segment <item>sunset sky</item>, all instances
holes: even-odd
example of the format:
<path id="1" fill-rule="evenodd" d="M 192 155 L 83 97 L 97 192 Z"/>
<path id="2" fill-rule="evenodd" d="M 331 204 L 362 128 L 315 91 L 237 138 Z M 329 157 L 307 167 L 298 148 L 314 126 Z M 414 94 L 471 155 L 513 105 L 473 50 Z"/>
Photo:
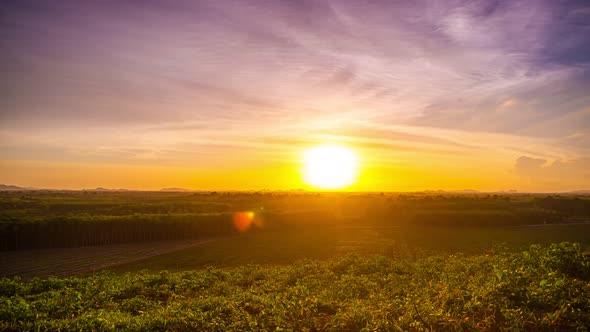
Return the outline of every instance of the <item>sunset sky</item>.
<path id="1" fill-rule="evenodd" d="M 0 3 L 0 183 L 31 187 L 75 189 L 101 187 L 157 190 L 166 187 L 212 190 L 288 189 L 307 188 L 300 178 L 304 151 L 319 144 L 334 143 L 349 147 L 359 155 L 359 181 L 347 190 L 394 191 L 475 189 L 480 190 L 561 191 L 590 189 L 590 2 L 586 1 L 169 1 L 8 1 Z"/>

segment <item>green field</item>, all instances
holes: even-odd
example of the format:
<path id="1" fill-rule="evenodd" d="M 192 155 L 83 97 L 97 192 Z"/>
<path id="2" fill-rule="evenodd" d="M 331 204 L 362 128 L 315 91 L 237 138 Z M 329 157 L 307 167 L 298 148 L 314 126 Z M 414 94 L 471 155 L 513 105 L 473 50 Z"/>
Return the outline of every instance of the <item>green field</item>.
<path id="1" fill-rule="evenodd" d="M 0 330 L 136 330 L 140 331 L 173 330 L 292 330 L 296 331 L 419 330 L 584 330 L 589 323 L 590 265 L 590 200 L 584 196 L 392 194 L 178 193 L 14 192 L 0 194 L 0 238 L 7 239 L 0 252 L 0 273 L 9 277 L 0 280 Z M 239 222 L 247 216 L 247 228 Z"/>
<path id="2" fill-rule="evenodd" d="M 224 267 L 234 267 L 246 264 L 289 264 L 304 258 L 321 259 L 337 258 L 342 255 L 353 253 L 364 255 L 381 255 L 392 258 L 426 256 L 434 254 L 480 254 L 492 249 L 496 246 L 501 246 L 513 251 L 524 249 L 533 244 L 547 244 L 563 241 L 571 241 L 586 244 L 590 244 L 590 224 L 585 225 L 551 225 L 542 227 L 472 228 L 413 227 L 385 228 L 335 227 L 331 229 L 307 230 L 298 230 L 290 233 L 278 232 L 263 232 L 218 239 L 200 245 L 109 268 L 116 271 L 135 271 L 145 269 L 156 270 L 181 270 L 202 268 L 207 266 Z"/>
<path id="3" fill-rule="evenodd" d="M 322 262 L 307 260 L 286 266 L 264 267 L 250 265 L 224 270 L 213 268 L 174 273 L 166 272 L 155 273 L 139 272 L 120 274 L 102 273 L 88 277 L 36 279 L 26 282 L 15 279 L 0 279 L 0 330 L 20 330 L 171 331 L 286 331 L 403 331 L 407 330 L 428 331 L 500 330 L 513 331 L 585 331 L 590 324 L 590 259 L 584 255 L 579 245 L 562 243 L 548 247 L 532 246 L 524 252 L 514 253 L 498 250 L 479 255 L 434 255 L 416 258 L 348 255 Z"/>

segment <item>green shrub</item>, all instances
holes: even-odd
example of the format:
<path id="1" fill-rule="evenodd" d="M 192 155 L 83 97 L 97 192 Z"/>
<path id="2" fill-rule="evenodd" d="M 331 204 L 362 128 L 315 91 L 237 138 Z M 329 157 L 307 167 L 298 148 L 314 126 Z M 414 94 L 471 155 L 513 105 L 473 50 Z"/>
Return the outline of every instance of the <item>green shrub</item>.
<path id="1" fill-rule="evenodd" d="M 583 253 L 580 245 L 573 243 L 559 243 L 544 247 L 534 245 L 525 251 L 516 253 L 500 250 L 477 256 L 451 255 L 396 259 L 350 255 L 323 262 L 306 260 L 287 266 L 266 267 L 251 265 L 225 270 L 210 269 L 171 273 L 140 272 L 123 274 L 101 273 L 89 277 L 36 279 L 24 281 L 17 278 L 0 280 L 0 330 L 13 331 L 36 330 L 87 331 L 191 331 L 195 330 L 218 331 L 316 331 L 323 330 L 346 331 L 469 331 L 474 330 L 503 331 L 586 331 L 590 323 L 590 279 L 588 259 Z"/>

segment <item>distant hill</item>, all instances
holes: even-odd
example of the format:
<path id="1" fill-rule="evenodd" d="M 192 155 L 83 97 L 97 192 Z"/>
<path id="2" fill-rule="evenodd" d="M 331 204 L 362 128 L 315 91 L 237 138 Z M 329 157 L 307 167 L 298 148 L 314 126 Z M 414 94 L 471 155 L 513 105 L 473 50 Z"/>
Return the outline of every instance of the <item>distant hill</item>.
<path id="1" fill-rule="evenodd" d="M 454 193 L 458 193 L 471 194 L 479 193 L 481 192 L 476 190 L 470 189 L 465 189 L 461 190 L 456 190 L 450 191 Z"/>
<path id="2" fill-rule="evenodd" d="M 590 190 L 576 190 L 578 191 L 573 191 L 567 192 L 567 194 L 571 194 L 584 195 L 590 195 Z"/>
<path id="3" fill-rule="evenodd" d="M 0 184 L 0 191 L 17 191 L 30 190 L 34 190 L 34 188 L 28 188 L 20 187 L 12 185 L 8 185 Z"/>
<path id="4" fill-rule="evenodd" d="M 464 189 L 462 190 L 448 190 L 450 191 L 444 190 L 428 190 L 422 191 L 423 193 L 432 194 L 472 194 L 483 193 L 481 192 L 476 190 L 470 189 Z"/>
<path id="5" fill-rule="evenodd" d="M 126 191 L 130 191 L 127 189 L 112 189 L 100 187 L 96 187 L 98 188 L 90 189 L 82 189 L 82 191 L 102 192 L 115 192 Z"/>
<path id="6" fill-rule="evenodd" d="M 509 189 L 511 190 L 504 190 L 495 192 L 493 193 L 502 194 L 517 194 L 518 192 L 518 191 L 514 189 Z"/>
<path id="7" fill-rule="evenodd" d="M 177 188 L 174 187 L 170 188 L 164 188 L 159 191 L 163 192 L 190 192 L 191 190 L 183 188 Z"/>

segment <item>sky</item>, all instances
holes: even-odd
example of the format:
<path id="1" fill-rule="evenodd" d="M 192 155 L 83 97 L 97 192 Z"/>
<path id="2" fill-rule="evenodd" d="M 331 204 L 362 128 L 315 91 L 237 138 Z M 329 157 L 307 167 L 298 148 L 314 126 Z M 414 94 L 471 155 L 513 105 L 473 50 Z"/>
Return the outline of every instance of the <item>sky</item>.
<path id="1" fill-rule="evenodd" d="M 301 162 L 305 149 L 325 143 L 340 144 L 355 150 L 359 157 L 359 180 L 347 190 L 380 191 L 450 190 L 471 189 L 479 190 L 562 191 L 590 189 L 590 1 L 326 1 L 223 1 L 47 1 L 7 0 L 0 2 L 0 183 L 31 187 L 75 189 L 100 187 L 156 190 L 167 187 L 209 190 L 281 190 L 307 188 L 301 179 Z"/>

